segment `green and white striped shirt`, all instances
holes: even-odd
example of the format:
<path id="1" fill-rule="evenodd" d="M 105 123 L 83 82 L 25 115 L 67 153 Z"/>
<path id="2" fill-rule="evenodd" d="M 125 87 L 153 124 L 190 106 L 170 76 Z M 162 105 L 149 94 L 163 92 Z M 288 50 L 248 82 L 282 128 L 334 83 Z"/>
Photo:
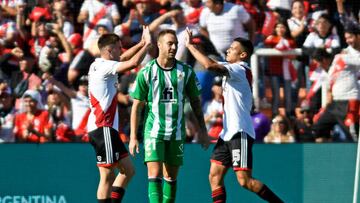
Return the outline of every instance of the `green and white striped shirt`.
<path id="1" fill-rule="evenodd" d="M 139 71 L 136 80 L 133 90 L 130 95 L 135 99 L 147 102 L 146 107 L 144 137 L 149 137 L 167 140 L 181 140 L 185 138 L 185 129 L 184 106 L 186 97 L 193 98 L 200 95 L 201 87 L 199 82 L 192 68 L 188 65 L 176 60 L 176 62 L 173 68 L 169 70 L 165 70 L 157 63 L 156 58 L 148 63 L 144 68 Z"/>

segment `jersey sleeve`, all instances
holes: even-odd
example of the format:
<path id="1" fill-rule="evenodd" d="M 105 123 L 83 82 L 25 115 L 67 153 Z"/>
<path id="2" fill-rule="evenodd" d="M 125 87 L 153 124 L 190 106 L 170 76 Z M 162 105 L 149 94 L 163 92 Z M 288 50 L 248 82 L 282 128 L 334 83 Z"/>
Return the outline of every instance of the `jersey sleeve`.
<path id="1" fill-rule="evenodd" d="M 98 70 L 99 72 L 97 73 L 100 73 L 105 76 L 108 75 L 115 75 L 117 74 L 117 70 L 118 64 L 120 64 L 123 62 L 112 61 L 108 61 L 104 64 L 101 64 L 101 67 L 96 67 L 96 71 Z"/>
<path id="2" fill-rule="evenodd" d="M 145 78 L 144 69 L 142 69 L 137 75 L 136 80 L 133 86 L 132 90 L 130 90 L 130 96 L 134 99 L 140 100 L 141 101 L 145 101 L 147 98 L 149 88 Z"/>
<path id="3" fill-rule="evenodd" d="M 194 72 L 195 71 L 190 70 L 190 73 L 189 78 L 186 84 L 186 88 L 185 86 L 187 96 L 191 99 L 192 98 L 194 98 L 200 95 L 201 93 L 201 85 L 199 81 Z"/>
<path id="4" fill-rule="evenodd" d="M 238 17 L 244 25 L 246 23 L 250 20 L 250 16 L 249 14 L 245 9 L 243 6 L 238 6 Z"/>
<path id="5" fill-rule="evenodd" d="M 221 64 L 225 66 L 224 67 L 228 70 L 229 77 L 237 80 L 241 80 L 246 78 L 245 75 L 245 68 L 241 66 L 238 64 L 231 64 L 227 63 L 223 63 Z"/>

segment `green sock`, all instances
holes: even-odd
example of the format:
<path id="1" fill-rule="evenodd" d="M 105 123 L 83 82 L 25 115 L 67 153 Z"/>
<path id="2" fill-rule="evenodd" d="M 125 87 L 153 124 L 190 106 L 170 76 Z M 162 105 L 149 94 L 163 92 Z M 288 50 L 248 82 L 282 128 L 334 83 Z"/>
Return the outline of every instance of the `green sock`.
<path id="1" fill-rule="evenodd" d="M 173 203 L 175 202 L 176 194 L 177 186 L 176 188 L 177 183 L 176 180 L 170 181 L 166 180 L 164 181 L 163 190 L 163 203 Z"/>
<path id="2" fill-rule="evenodd" d="M 148 181 L 149 181 L 148 188 L 148 195 L 150 203 L 161 203 L 162 201 L 162 179 L 160 178 L 149 178 Z"/>

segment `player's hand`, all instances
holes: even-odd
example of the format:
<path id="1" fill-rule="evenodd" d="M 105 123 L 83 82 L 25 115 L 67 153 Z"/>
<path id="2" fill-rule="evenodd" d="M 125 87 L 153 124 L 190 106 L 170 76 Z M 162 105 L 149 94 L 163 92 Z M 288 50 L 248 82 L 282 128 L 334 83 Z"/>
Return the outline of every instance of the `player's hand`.
<path id="1" fill-rule="evenodd" d="M 139 143 L 137 139 L 133 139 L 131 138 L 129 142 L 129 151 L 132 156 L 135 156 L 135 152 L 138 153 L 139 153 Z"/>
<path id="2" fill-rule="evenodd" d="M 202 148 L 206 150 L 207 150 L 210 144 L 210 139 L 209 137 L 206 129 L 203 129 L 202 131 L 201 129 L 198 135 L 198 141 L 200 145 L 201 143 Z"/>
<path id="3" fill-rule="evenodd" d="M 187 26 L 186 30 L 185 43 L 185 44 L 187 48 L 190 44 L 191 46 L 192 32 Z"/>
<path id="4" fill-rule="evenodd" d="M 150 31 L 148 26 L 143 26 L 142 40 L 144 40 L 145 44 L 146 45 L 150 45 L 151 43 L 151 36 Z"/>

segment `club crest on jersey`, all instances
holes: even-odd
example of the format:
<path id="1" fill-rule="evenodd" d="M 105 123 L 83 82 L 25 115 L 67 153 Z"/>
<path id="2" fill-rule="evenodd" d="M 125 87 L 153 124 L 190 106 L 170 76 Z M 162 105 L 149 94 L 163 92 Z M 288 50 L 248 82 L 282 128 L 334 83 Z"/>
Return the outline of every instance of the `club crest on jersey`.
<path id="1" fill-rule="evenodd" d="M 184 73 L 179 73 L 178 76 L 178 81 L 180 81 L 184 79 Z"/>

